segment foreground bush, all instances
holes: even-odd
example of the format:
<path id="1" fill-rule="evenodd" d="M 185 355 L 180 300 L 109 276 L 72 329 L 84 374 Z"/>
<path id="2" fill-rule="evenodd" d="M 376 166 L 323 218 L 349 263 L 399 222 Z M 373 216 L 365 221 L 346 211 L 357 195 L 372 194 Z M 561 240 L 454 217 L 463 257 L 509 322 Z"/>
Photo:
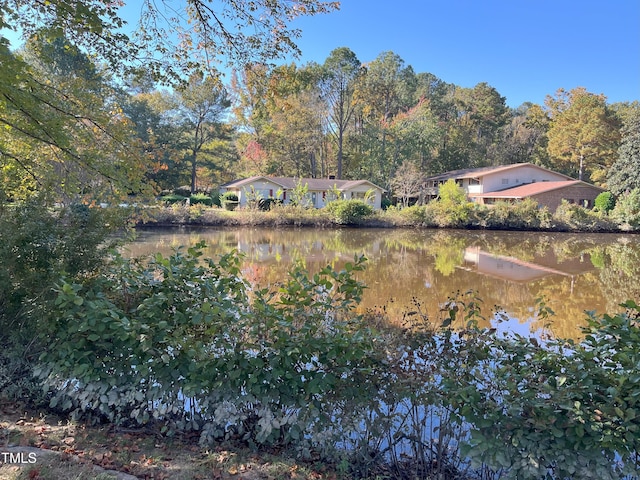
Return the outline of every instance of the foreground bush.
<path id="1" fill-rule="evenodd" d="M 32 369 L 42 348 L 46 346 L 46 339 L 38 338 L 39 322 L 47 313 L 49 305 L 53 300 L 52 286 L 63 273 L 76 278 L 88 278 L 95 274 L 96 267 L 102 264 L 117 239 L 109 236 L 124 227 L 129 212 L 123 208 L 109 209 L 91 208 L 82 204 L 56 209 L 49 208 L 44 204 L 35 200 L 0 210 L 0 312 L 0 394 L 11 399 L 30 399 L 37 402 L 42 396 L 42 389 L 38 383 L 32 381 Z"/>
<path id="2" fill-rule="evenodd" d="M 458 355 L 462 367 L 446 379 L 446 389 L 450 394 L 452 408 L 471 425 L 471 436 L 461 451 L 477 465 L 487 465 L 505 473 L 499 478 L 532 479 L 598 478 L 607 479 L 636 478 L 640 469 L 640 374 L 637 367 L 640 354 L 640 306 L 628 301 L 625 311 L 614 316 L 590 314 L 582 342 L 576 343 L 569 340 L 553 340 L 543 344 L 534 339 L 517 336 L 498 337 L 490 331 L 470 328 L 464 337 L 450 337 L 452 350 Z"/>
<path id="3" fill-rule="evenodd" d="M 362 260 L 357 260 L 341 273 L 327 267 L 311 279 L 301 270 L 295 270 L 278 291 L 257 290 L 250 296 L 240 275 L 238 256 L 226 255 L 217 261 L 200 259 L 202 244 L 185 253 L 177 252 L 169 258 L 158 255 L 149 261 L 140 262 L 116 257 L 102 275 L 82 283 L 63 281 L 59 286 L 54 308 L 42 328 L 50 348 L 43 354 L 40 375 L 54 390 L 51 406 L 104 418 L 117 423 L 145 424 L 152 419 L 160 421 L 170 430 L 198 430 L 203 442 L 237 435 L 257 443 L 288 443 L 331 430 L 331 413 L 346 399 L 367 398 L 372 379 L 366 375 L 377 363 L 373 337 L 351 312 L 359 300 L 363 286 L 352 278 L 351 272 L 362 269 Z"/>

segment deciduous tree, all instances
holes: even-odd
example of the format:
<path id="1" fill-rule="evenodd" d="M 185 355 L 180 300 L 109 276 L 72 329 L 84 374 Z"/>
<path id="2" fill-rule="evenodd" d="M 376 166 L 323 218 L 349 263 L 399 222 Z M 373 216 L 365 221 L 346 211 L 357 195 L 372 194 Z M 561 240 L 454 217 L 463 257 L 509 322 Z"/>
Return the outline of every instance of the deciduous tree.
<path id="1" fill-rule="evenodd" d="M 190 79 L 188 84 L 182 89 L 178 91 L 175 97 L 176 103 L 175 117 L 177 124 L 181 125 L 184 132 L 190 167 L 190 185 L 192 194 L 197 191 L 197 173 L 202 154 L 206 153 L 205 146 L 220 136 L 221 122 L 224 112 L 231 106 L 226 90 L 215 77 L 204 77 L 196 73 Z"/>
<path id="2" fill-rule="evenodd" d="M 548 151 L 552 160 L 560 170 L 575 175 L 582 181 L 589 172 L 593 181 L 601 181 L 607 169 L 614 162 L 619 144 L 619 125 L 617 119 L 607 105 L 605 96 L 589 93 L 582 86 L 567 92 L 562 89 L 558 90 L 555 97 L 548 96 L 545 102 L 550 114 L 551 120 L 548 136 Z"/>

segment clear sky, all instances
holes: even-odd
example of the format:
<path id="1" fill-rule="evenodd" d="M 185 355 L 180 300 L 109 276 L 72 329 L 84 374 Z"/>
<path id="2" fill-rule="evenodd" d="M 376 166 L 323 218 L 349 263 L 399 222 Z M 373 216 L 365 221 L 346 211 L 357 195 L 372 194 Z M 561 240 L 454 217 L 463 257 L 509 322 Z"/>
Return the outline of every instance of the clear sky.
<path id="1" fill-rule="evenodd" d="M 335 47 L 348 47 L 365 63 L 373 60 L 382 52 L 391 51 L 398 55 L 418 73 L 429 72 L 446 82 L 468 88 L 485 81 L 504 96 L 508 105 L 515 108 L 527 101 L 541 104 L 547 95 L 552 95 L 560 88 L 568 90 L 581 86 L 591 93 L 604 94 L 609 103 L 640 100 L 640 0 L 342 0 L 340 11 L 297 20 L 295 25 L 303 31 L 298 44 L 303 53 L 299 63 L 310 61 L 322 63 Z"/>
<path id="2" fill-rule="evenodd" d="M 300 18 L 293 25 L 302 30 L 302 36 L 297 42 L 303 53 L 297 64 L 313 61 L 322 64 L 334 48 L 349 47 L 364 64 L 384 52 L 391 51 L 398 55 L 418 73 L 432 73 L 444 81 L 464 87 L 472 87 L 481 82 L 486 82 L 504 96 L 508 105 L 515 108 L 528 101 L 541 104 L 547 95 L 552 95 L 560 88 L 567 90 L 582 86 L 592 93 L 605 95 L 609 103 L 640 100 L 640 0 L 342 0 L 340 10 L 329 14 Z M 132 25 L 136 23 L 140 8 L 137 0 L 126 0 L 122 13 Z"/>

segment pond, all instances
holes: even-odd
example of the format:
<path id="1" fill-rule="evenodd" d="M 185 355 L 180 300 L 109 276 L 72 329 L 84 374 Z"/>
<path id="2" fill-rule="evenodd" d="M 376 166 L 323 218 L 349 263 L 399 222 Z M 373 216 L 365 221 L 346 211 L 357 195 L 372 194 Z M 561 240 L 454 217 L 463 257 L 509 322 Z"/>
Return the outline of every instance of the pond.
<path id="1" fill-rule="evenodd" d="M 281 229 L 242 228 L 171 229 L 140 229 L 137 240 L 127 246 L 128 254 L 137 256 L 159 251 L 167 255 L 175 248 L 203 241 L 208 245 L 204 253 L 210 257 L 236 250 L 244 254 L 243 273 L 252 284 L 266 286 L 282 281 L 296 261 L 313 273 L 329 264 L 338 269 L 361 253 L 367 257 L 367 270 L 357 275 L 367 286 L 359 312 L 385 310 L 391 322 L 401 324 L 407 312 L 419 310 L 435 320 L 443 303 L 459 292 L 474 290 L 483 302 L 483 314 L 494 326 L 524 333 L 540 331 L 543 322 L 534 316 L 536 299 L 542 298 L 555 313 L 551 318 L 551 330 L 557 336 L 572 338 L 579 335 L 579 326 L 585 323 L 586 311 L 614 313 L 622 301 L 640 298 L 640 236 L 628 234 L 584 234 L 482 231 L 381 229 Z M 493 311 L 501 311 L 506 315 L 492 316 Z M 507 320 L 498 324 L 497 318 Z"/>

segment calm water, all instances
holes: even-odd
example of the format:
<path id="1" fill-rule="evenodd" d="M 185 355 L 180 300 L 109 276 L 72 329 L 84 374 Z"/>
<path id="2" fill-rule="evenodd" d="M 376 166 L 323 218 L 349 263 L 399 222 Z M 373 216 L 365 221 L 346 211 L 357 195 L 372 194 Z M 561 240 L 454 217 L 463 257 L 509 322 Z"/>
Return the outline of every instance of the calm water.
<path id="1" fill-rule="evenodd" d="M 619 310 L 618 304 L 628 299 L 640 300 L 640 236 L 612 234 L 555 234 L 520 232 L 494 232 L 427 230 L 352 229 L 324 229 L 210 228 L 206 229 L 140 230 L 138 239 L 127 247 L 131 255 L 143 255 L 158 251 L 168 255 L 177 246 L 187 246 L 203 240 L 208 246 L 205 254 L 212 257 L 236 249 L 245 255 L 243 271 L 248 281 L 264 286 L 284 280 L 293 262 L 299 261 L 312 273 L 329 264 L 339 269 L 358 253 L 368 257 L 367 270 L 357 276 L 368 285 L 360 310 L 385 309 L 392 322 L 401 323 L 404 313 L 416 310 L 416 305 L 432 319 L 438 319 L 440 306 L 458 291 L 475 290 L 483 301 L 483 313 L 494 326 L 522 332 L 540 330 L 541 322 L 531 316 L 537 298 L 544 297 L 554 312 L 551 328 L 556 336 L 575 337 L 586 316 L 584 311 L 611 312 Z M 498 324 L 491 314 L 498 306 L 511 319 Z"/>

